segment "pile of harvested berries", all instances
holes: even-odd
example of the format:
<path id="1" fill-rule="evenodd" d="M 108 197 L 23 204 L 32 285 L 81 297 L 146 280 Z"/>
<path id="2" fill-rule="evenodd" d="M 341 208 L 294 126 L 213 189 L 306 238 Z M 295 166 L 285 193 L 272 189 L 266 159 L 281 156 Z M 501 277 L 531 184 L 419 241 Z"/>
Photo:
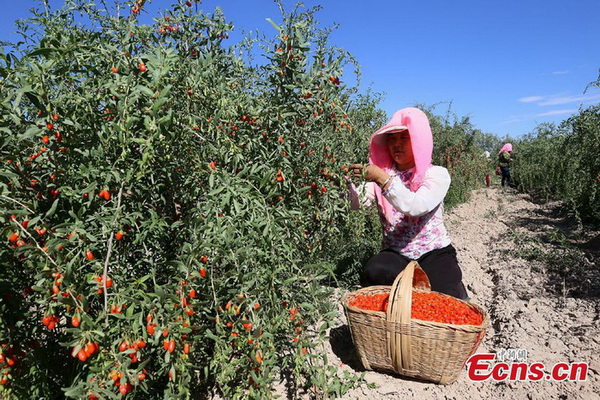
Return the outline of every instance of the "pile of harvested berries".
<path id="1" fill-rule="evenodd" d="M 483 316 L 477 310 L 458 300 L 449 296 L 444 296 L 434 292 L 412 292 L 411 316 L 413 319 L 459 325 L 480 325 L 483 321 Z M 347 304 L 365 310 L 380 311 L 387 311 L 389 297 L 389 293 L 382 293 L 373 295 L 358 295 Z"/>
<path id="2" fill-rule="evenodd" d="M 364 310 L 381 311 L 385 312 L 387 310 L 389 295 L 389 293 L 379 293 L 381 294 L 367 295 L 360 295 L 356 296 L 353 300 L 349 301 L 348 305 L 356 307 Z"/>

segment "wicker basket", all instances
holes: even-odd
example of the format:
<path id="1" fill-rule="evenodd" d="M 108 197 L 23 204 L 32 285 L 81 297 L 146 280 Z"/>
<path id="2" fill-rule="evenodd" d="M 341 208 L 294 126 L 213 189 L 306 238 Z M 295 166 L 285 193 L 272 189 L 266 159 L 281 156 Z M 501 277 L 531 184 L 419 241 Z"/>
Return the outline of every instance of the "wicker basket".
<path id="1" fill-rule="evenodd" d="M 392 286 L 371 286 L 345 295 L 342 300 L 353 340 L 362 364 L 364 368 L 383 371 L 443 384 L 448 384 L 457 380 L 468 358 L 474 353 L 485 336 L 489 323 L 489 316 L 483 308 L 468 302 L 464 302 L 482 314 L 483 320 L 482 325 L 456 325 L 411 319 L 412 292 L 430 292 L 430 285 L 427 276 L 416 261 L 412 261 L 396 279 Z M 347 304 L 358 295 L 371 295 L 390 292 L 387 312 L 364 310 Z"/>

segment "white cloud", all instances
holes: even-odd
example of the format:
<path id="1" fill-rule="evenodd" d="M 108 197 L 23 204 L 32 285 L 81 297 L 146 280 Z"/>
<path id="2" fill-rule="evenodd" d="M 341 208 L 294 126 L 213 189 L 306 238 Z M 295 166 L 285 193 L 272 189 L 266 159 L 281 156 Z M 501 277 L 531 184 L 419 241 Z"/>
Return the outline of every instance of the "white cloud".
<path id="1" fill-rule="evenodd" d="M 512 115 L 514 116 L 509 116 L 506 120 L 501 123 L 504 124 L 511 124 L 520 122 L 525 121 L 531 119 L 531 117 L 526 115 Z"/>
<path id="2" fill-rule="evenodd" d="M 570 114 L 574 113 L 578 111 L 578 109 L 561 109 L 559 110 L 555 110 L 542 113 L 536 115 L 536 117 L 554 116 L 561 115 Z"/>
<path id="3" fill-rule="evenodd" d="M 545 96 L 531 96 L 523 97 L 518 99 L 519 102 L 528 103 L 535 103 L 539 106 L 545 106 L 560 105 L 574 103 L 584 104 L 587 103 L 594 103 L 600 101 L 600 93 L 594 93 L 596 94 L 578 95 L 577 96 L 562 94 L 556 94 Z"/>
<path id="4" fill-rule="evenodd" d="M 545 117 L 557 116 L 571 114 L 578 112 L 578 109 L 573 108 L 571 109 L 564 109 L 554 110 L 536 114 L 524 114 L 514 115 L 507 117 L 508 118 L 501 123 L 503 124 L 513 124 L 536 119 L 536 118 Z"/>
<path id="5" fill-rule="evenodd" d="M 572 107 L 584 104 L 591 104 L 600 102 L 600 93 L 596 92 L 582 95 L 570 95 L 567 93 L 557 93 L 545 96 L 528 96 L 517 99 L 522 103 L 533 103 L 535 106 L 542 107 L 563 105 L 563 107 L 568 104 Z M 554 110 L 546 111 L 535 114 L 520 114 L 508 116 L 503 122 L 503 124 L 514 124 L 532 120 L 539 118 L 555 117 L 573 114 L 578 112 L 578 108 L 564 108 Z"/>
<path id="6" fill-rule="evenodd" d="M 574 103 L 579 103 L 600 100 L 600 94 L 592 94 L 594 95 L 574 96 L 552 96 L 544 100 L 538 101 L 538 105 L 542 106 L 567 104 Z"/>
<path id="7" fill-rule="evenodd" d="M 524 97 L 517 100 L 520 102 L 530 103 L 533 102 L 538 102 L 544 99 L 544 97 L 542 96 L 531 96 L 527 97 Z"/>

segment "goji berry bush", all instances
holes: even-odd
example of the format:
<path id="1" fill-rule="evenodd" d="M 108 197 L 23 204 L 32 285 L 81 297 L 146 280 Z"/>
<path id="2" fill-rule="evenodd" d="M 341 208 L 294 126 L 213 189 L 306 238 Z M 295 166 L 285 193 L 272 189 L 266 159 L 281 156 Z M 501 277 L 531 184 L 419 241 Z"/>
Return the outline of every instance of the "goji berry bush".
<path id="1" fill-rule="evenodd" d="M 2 56 L 0 126 L 2 134 L 1 227 L 6 240 L 0 251 L 3 269 L 0 279 L 2 396 L 47 398 L 188 397 L 193 393 L 216 393 L 224 397 L 270 397 L 274 383 L 284 378 L 293 392 L 309 389 L 319 394 L 340 394 L 343 386 L 334 369 L 326 366 L 315 346 L 322 342 L 333 308 L 323 282 L 335 279 L 334 267 L 356 241 L 354 228 L 362 223 L 359 216 L 348 217 L 342 164 L 366 157 L 368 133 L 383 121 L 374 96 L 356 94 L 343 80 L 342 71 L 353 60 L 345 51 L 327 45 L 327 31 L 316 29 L 312 10 L 284 13 L 281 24 L 274 26 L 273 37 L 261 42 L 263 62 L 254 65 L 248 55 L 258 46 L 226 44 L 231 25 L 220 12 L 200 13 L 196 3 L 177 2 L 151 26 L 138 23 L 145 1 L 132 2 L 128 9 L 100 8 L 83 1 L 68 1 L 56 11 L 39 10 L 23 25 L 39 29 L 25 43 Z"/>
<path id="2" fill-rule="evenodd" d="M 305 392 L 315 397 L 339 396 L 360 378 L 339 375 L 319 350 L 337 306 L 331 303 L 330 288 L 338 280 L 354 282 L 362 259 L 377 250 L 379 226 L 373 213 L 349 213 L 343 169 L 349 163 L 367 160 L 368 136 L 386 120 L 375 93 L 362 94 L 345 83 L 343 71 L 356 65 L 350 54 L 327 43 L 330 30 L 317 28 L 315 9 L 284 12 L 269 38 L 246 38 L 236 45 L 227 41 L 233 26 L 218 10 L 212 13 L 199 12 L 199 2 L 177 1 L 148 26 L 138 22 L 146 1 L 95 5 L 82 0 L 68 0 L 56 11 L 45 5 L 19 24 L 25 40 L 0 57 L 0 158 L 0 220 L 4 243 L 0 247 L 0 393 L 3 398 L 188 398 L 194 395 L 216 395 L 226 398 L 269 398 L 281 380 L 292 395 Z"/>
<path id="3" fill-rule="evenodd" d="M 457 117 L 449 108 L 444 115 L 437 115 L 433 113 L 434 107 L 423 107 L 428 115 L 434 138 L 433 164 L 447 167 L 452 179 L 451 186 L 444 200 L 446 207 L 450 208 L 469 199 L 471 190 L 474 188 L 483 186 L 485 179 L 485 175 L 493 173 L 495 164 L 483 155 L 484 150 L 489 150 L 493 152 L 494 146 L 498 141 L 493 134 L 486 134 L 475 128 L 468 117 Z"/>
<path id="4" fill-rule="evenodd" d="M 600 105 L 593 105 L 581 110 L 576 114 L 565 120 L 557 126 L 553 124 L 540 124 L 535 131 L 521 138 L 514 143 L 515 161 L 511 172 L 519 189 L 529 192 L 540 198 L 561 200 L 571 210 L 575 213 L 579 220 L 597 225 L 600 220 L 600 157 Z M 595 85 L 600 86 L 599 80 Z"/>

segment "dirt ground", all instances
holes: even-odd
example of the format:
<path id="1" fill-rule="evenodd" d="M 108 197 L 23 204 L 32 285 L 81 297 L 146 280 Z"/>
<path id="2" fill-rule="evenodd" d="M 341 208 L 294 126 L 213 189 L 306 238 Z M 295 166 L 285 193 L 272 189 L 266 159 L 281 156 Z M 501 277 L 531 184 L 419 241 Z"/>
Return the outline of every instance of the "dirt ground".
<path id="1" fill-rule="evenodd" d="M 469 379 L 465 370 L 457 382 L 444 386 L 366 370 L 366 381 L 376 388 L 364 387 L 349 391 L 343 399 L 392 399 L 417 398 L 422 400 L 437 399 L 600 399 L 600 299 L 597 295 L 600 283 L 596 280 L 587 285 L 589 290 L 574 297 L 567 286 L 563 290 L 557 289 L 556 280 L 543 265 L 514 256 L 515 238 L 537 235 L 554 230 L 563 232 L 574 229 L 575 222 L 555 213 L 552 204 L 538 204 L 527 196 L 508 190 L 493 187 L 475 191 L 471 200 L 446 214 L 447 225 L 463 271 L 463 279 L 473 302 L 484 307 L 490 314 L 491 326 L 477 353 L 497 353 L 504 349 L 527 349 L 527 363 L 542 362 L 546 370 L 558 362 L 587 362 L 589 366 L 587 380 L 582 382 L 557 381 L 547 380 L 529 382 L 493 381 L 475 382 Z M 340 307 L 339 324 L 331 330 L 328 350 L 330 362 L 350 371 L 364 371 L 355 353 L 343 311 Z M 599 266 L 593 258 L 585 268 L 591 269 L 591 279 L 597 279 Z"/>

